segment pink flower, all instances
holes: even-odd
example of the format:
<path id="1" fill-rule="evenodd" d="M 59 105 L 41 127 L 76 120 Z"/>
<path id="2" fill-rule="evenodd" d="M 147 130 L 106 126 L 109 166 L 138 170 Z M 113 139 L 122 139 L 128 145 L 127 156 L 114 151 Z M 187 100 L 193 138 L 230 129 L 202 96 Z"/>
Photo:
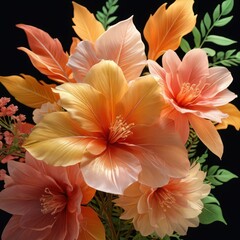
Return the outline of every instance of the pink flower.
<path id="1" fill-rule="evenodd" d="M 11 176 L 5 175 L 5 189 L 0 192 L 0 208 L 8 212 L 13 215 L 4 230 L 2 236 L 2 240 L 29 239 L 40 239 L 45 240 L 56 239 L 61 240 L 78 239 L 82 239 L 81 236 L 86 236 L 93 235 L 99 240 L 104 238 L 104 230 L 102 225 L 95 212 L 90 207 L 84 206 L 91 200 L 95 193 L 95 190 L 87 186 L 83 180 L 82 175 L 77 165 L 69 167 L 56 167 L 50 166 L 41 161 L 37 161 L 27 153 L 26 156 L 26 163 L 22 163 L 14 161 L 8 162 L 8 169 Z M 95 229 L 91 226 L 95 224 Z M 93 239 L 91 238 L 83 238 L 86 239 Z"/>
<path id="2" fill-rule="evenodd" d="M 197 227 L 199 224 L 199 220 L 198 216 L 202 212 L 203 204 L 201 200 L 209 194 L 211 186 L 203 182 L 206 174 L 202 171 L 200 171 L 200 165 L 198 164 L 192 166 L 187 177 L 180 179 L 176 179 L 172 178 L 165 186 L 158 188 L 154 188 L 149 186 L 143 185 L 138 182 L 134 183 L 125 190 L 123 195 L 113 201 L 125 210 L 124 211 L 120 219 L 132 219 L 135 229 L 145 236 L 155 233 L 162 238 L 166 235 L 170 236 L 175 232 L 181 235 L 185 235 L 187 231 L 188 227 Z"/>
<path id="3" fill-rule="evenodd" d="M 217 108 L 226 104 L 236 98 L 236 95 L 227 89 L 227 88 L 233 80 L 231 74 L 226 67 L 216 67 L 208 68 L 209 65 L 207 55 L 203 49 L 193 49 L 188 52 L 181 61 L 175 52 L 170 50 L 165 53 L 162 60 L 163 67 L 162 67 L 152 60 L 148 60 L 148 64 L 150 73 L 157 77 L 161 86 L 163 86 L 163 94 L 169 105 L 162 113 L 162 115 L 175 120 L 175 126 L 185 143 L 189 135 L 189 123 L 194 129 L 201 141 L 215 154 L 221 158 L 223 151 L 223 145 L 220 137 L 212 122 L 217 122 L 219 123 L 228 116 Z"/>

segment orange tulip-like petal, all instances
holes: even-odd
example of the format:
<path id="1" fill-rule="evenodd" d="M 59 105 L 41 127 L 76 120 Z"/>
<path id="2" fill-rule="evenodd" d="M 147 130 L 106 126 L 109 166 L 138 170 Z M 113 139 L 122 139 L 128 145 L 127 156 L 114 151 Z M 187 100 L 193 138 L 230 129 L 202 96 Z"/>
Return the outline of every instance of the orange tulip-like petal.
<path id="1" fill-rule="evenodd" d="M 52 84 L 50 85 L 38 82 L 34 77 L 27 75 L 22 74 L 22 76 L 13 75 L 11 76 L 4 77 L 0 76 L 0 82 L 5 86 L 12 96 L 13 96 L 20 102 L 26 105 L 27 106 L 34 108 L 40 108 L 42 104 L 49 102 L 53 103 L 57 101 L 59 97 L 57 93 L 53 93 L 52 88 L 56 86 Z"/>
<path id="2" fill-rule="evenodd" d="M 56 81 L 60 83 L 74 81 L 68 77 L 71 75 L 71 70 L 66 64 L 68 60 L 68 55 L 64 52 L 61 44 L 58 39 L 54 39 L 50 37 L 50 35 L 42 30 L 32 26 L 23 24 L 17 24 L 16 26 L 24 30 L 27 36 L 29 45 L 32 51 L 24 47 L 17 48 L 27 53 L 33 65 L 43 74 L 47 75 L 51 79 Z"/>
<path id="3" fill-rule="evenodd" d="M 236 106 L 232 104 L 228 103 L 230 104 L 223 105 L 225 106 L 220 106 L 218 109 L 223 112 L 228 114 L 229 116 L 227 118 L 223 118 L 221 123 L 217 124 L 216 127 L 218 130 L 221 129 L 225 129 L 230 125 L 234 126 L 236 130 L 239 130 L 240 128 L 240 112 Z"/>
<path id="4" fill-rule="evenodd" d="M 179 47 L 182 36 L 186 35 L 187 33 L 191 32 L 196 22 L 196 16 L 195 16 L 192 8 L 194 1 L 192 0 L 177 0 L 166 9 L 166 3 L 160 6 L 154 14 L 150 16 L 145 26 L 144 31 L 144 36 L 149 46 L 148 59 L 156 60 L 166 51 L 170 49 L 175 50 Z"/>
<path id="5" fill-rule="evenodd" d="M 83 218 L 82 222 L 80 219 L 81 228 L 82 227 L 79 233 L 78 240 L 104 240 L 105 238 L 105 230 L 103 225 L 96 212 L 94 212 L 94 210 L 89 207 L 85 207 L 83 206 L 81 207 L 81 211 Z"/>
<path id="6" fill-rule="evenodd" d="M 75 25 L 73 28 L 78 36 L 83 40 L 88 40 L 92 42 L 95 42 L 98 37 L 105 31 L 103 25 L 98 21 L 96 19 L 93 14 L 89 12 L 87 8 L 75 2 L 71 2 L 73 3 L 74 13 L 73 21 Z"/>

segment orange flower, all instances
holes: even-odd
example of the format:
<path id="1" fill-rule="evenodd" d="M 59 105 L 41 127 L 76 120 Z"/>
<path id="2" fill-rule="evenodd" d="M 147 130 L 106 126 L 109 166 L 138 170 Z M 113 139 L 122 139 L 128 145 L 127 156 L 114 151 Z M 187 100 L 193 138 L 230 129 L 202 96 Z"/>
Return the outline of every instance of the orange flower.
<path id="1" fill-rule="evenodd" d="M 238 96 L 226 88 L 232 83 L 232 76 L 228 69 L 224 67 L 216 67 L 208 68 L 209 65 L 207 55 L 205 51 L 201 49 L 193 49 L 188 52 L 181 61 L 175 52 L 171 50 L 167 51 L 163 56 L 163 67 L 159 66 L 155 61 L 148 60 L 150 73 L 157 77 L 159 80 L 160 85 L 164 86 L 163 94 L 169 105 L 163 110 L 163 115 L 175 120 L 175 125 L 184 142 L 188 139 L 189 133 L 189 123 L 191 124 L 201 141 L 215 154 L 216 154 L 220 159 L 223 153 L 223 144 L 221 138 L 212 122 L 220 123 L 227 115 L 218 108 L 233 100 Z"/>
<path id="2" fill-rule="evenodd" d="M 104 228 L 99 218 L 92 208 L 85 206 L 94 196 L 95 190 L 87 186 L 83 179 L 80 169 L 78 165 L 66 167 L 56 167 L 48 165 L 42 161 L 38 161 L 27 153 L 26 156 L 26 162 L 22 163 L 15 161 L 8 162 L 8 168 L 10 176 L 4 174 L 5 185 L 5 189 L 0 192 L 0 209 L 4 210 L 13 215 L 4 230 L 2 236 L 2 240 L 17 239 L 41 239 L 45 240 L 54 239 L 63 240 L 76 239 L 87 239 L 102 240 L 105 236 Z M 87 238 L 83 238 L 83 236 L 92 236 Z M 94 224 L 95 229 L 91 228 Z"/>
<path id="3" fill-rule="evenodd" d="M 180 179 L 171 178 L 169 182 L 164 186 L 157 188 L 144 185 L 137 182 L 134 183 L 125 190 L 123 195 L 113 201 L 125 210 L 124 211 L 120 218 L 123 219 L 133 219 L 134 228 L 144 236 L 146 236 L 155 233 L 162 238 L 166 235 L 170 236 L 175 232 L 181 235 L 185 235 L 187 231 L 188 227 L 197 227 L 199 223 L 199 219 L 198 217 L 202 210 L 203 204 L 201 200 L 209 194 L 211 187 L 203 182 L 206 174 L 202 171 L 200 171 L 200 165 L 198 164 L 192 166 L 187 177 Z"/>
<path id="4" fill-rule="evenodd" d="M 161 109 L 164 104 L 160 93 L 160 86 L 151 75 L 144 76 L 128 83 L 120 67 L 112 61 L 104 60 L 90 68 L 84 83 L 66 83 L 57 87 L 55 91 L 59 93 L 62 106 L 67 112 L 55 112 L 46 114 L 41 122 L 36 125 L 25 144 L 26 149 L 35 157 L 50 164 L 66 166 L 79 163 L 85 180 L 88 185 L 102 191 L 113 193 L 122 193 L 125 188 L 133 182 L 137 180 L 143 183 L 158 186 L 166 184 L 170 177 L 184 177 L 188 170 L 189 164 L 187 152 L 182 142 L 170 123 L 166 122 L 158 122 Z"/>

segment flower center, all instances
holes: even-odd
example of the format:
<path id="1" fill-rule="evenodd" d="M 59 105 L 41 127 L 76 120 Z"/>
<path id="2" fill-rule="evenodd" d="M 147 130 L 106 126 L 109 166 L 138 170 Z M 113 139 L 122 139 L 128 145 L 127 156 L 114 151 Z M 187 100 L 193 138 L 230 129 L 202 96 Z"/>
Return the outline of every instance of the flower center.
<path id="1" fill-rule="evenodd" d="M 158 188 L 155 193 L 156 193 L 157 199 L 158 197 L 158 202 L 163 211 L 166 212 L 167 210 L 167 209 L 171 208 L 172 205 L 176 202 L 175 198 L 172 193 L 168 190 L 164 188 Z"/>
<path id="2" fill-rule="evenodd" d="M 178 105 L 183 106 L 190 104 L 200 95 L 202 91 L 202 87 L 200 87 L 201 82 L 200 82 L 197 84 L 191 84 L 187 82 L 184 82 L 182 85 L 181 89 L 176 98 Z"/>
<path id="3" fill-rule="evenodd" d="M 132 134 L 131 128 L 134 126 L 134 123 L 129 123 L 131 124 L 126 123 L 121 116 L 117 116 L 115 120 L 111 126 L 110 126 L 109 130 L 110 130 L 108 138 L 109 143 L 114 143 L 120 141 L 124 141 L 128 136 Z"/>
<path id="4" fill-rule="evenodd" d="M 55 194 L 52 192 L 51 192 L 49 188 L 45 188 L 44 192 L 47 194 L 43 194 L 41 198 L 40 197 L 41 208 L 42 206 L 41 211 L 43 214 L 47 214 L 49 213 L 52 215 L 62 211 L 66 206 L 67 202 L 66 196 L 62 194 Z"/>

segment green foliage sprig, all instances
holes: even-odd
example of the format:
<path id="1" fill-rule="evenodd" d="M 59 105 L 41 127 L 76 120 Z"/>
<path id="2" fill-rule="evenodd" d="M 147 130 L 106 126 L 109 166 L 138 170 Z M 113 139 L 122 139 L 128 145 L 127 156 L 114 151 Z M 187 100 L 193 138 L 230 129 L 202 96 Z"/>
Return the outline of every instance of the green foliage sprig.
<path id="1" fill-rule="evenodd" d="M 96 17 L 102 24 L 105 30 L 106 29 L 107 29 L 110 24 L 114 21 L 116 20 L 117 16 L 110 16 L 113 15 L 115 13 L 119 6 L 118 4 L 117 6 L 118 0 L 107 0 L 105 4 L 102 8 L 102 11 L 97 11 L 96 16 Z"/>
<path id="2" fill-rule="evenodd" d="M 194 45 L 195 46 L 191 47 L 188 41 L 184 38 L 182 39 L 180 47 L 185 53 L 194 48 L 200 48 L 204 49 L 207 53 L 209 57 L 212 57 L 212 63 L 210 63 L 210 66 L 217 65 L 223 65 L 228 67 L 232 66 L 236 66 L 240 64 L 240 53 L 235 49 L 227 50 L 226 52 L 222 51 L 218 52 L 210 47 L 205 47 L 206 43 L 209 43 L 224 47 L 238 42 L 234 40 L 221 35 L 212 34 L 213 29 L 217 27 L 217 28 L 225 26 L 233 19 L 233 15 L 228 15 L 232 12 L 234 5 L 234 0 L 226 0 L 221 3 L 217 5 L 212 14 L 206 12 L 201 21 L 199 27 L 195 26 L 192 32 Z"/>

